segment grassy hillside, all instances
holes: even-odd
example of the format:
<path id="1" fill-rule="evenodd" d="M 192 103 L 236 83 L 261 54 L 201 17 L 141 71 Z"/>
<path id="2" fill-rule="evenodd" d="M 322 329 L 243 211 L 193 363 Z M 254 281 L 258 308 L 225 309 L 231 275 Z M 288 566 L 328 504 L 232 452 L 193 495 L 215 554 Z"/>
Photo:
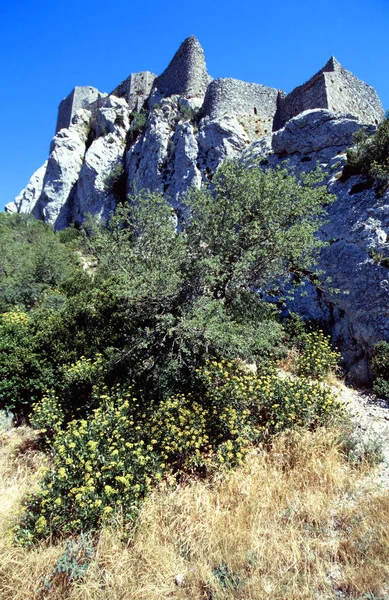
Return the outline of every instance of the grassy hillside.
<path id="1" fill-rule="evenodd" d="M 257 600 L 268 598 L 283 600 L 321 599 L 345 598 L 383 598 L 388 591 L 389 561 L 389 496 L 367 486 L 366 475 L 373 469 L 366 463 L 349 462 L 344 453 L 339 430 L 322 428 L 314 432 L 298 431 L 283 434 L 269 447 L 260 447 L 252 451 L 241 466 L 232 471 L 220 473 L 213 481 L 188 480 L 177 487 L 164 482 L 145 502 L 131 531 L 118 521 L 95 533 L 93 537 L 76 536 L 53 545 L 48 541 L 30 550 L 11 546 L 8 529 L 21 498 L 32 486 L 45 459 L 44 455 L 33 447 L 36 435 L 28 427 L 1 434 L 0 475 L 0 597 L 4 600 L 24 600 L 36 598 L 92 600 L 226 599 Z"/>

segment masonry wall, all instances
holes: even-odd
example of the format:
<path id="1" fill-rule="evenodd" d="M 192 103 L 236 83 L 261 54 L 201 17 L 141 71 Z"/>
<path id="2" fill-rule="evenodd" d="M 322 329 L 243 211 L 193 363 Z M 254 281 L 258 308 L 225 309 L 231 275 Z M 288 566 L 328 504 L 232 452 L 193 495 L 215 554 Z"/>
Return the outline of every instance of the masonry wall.
<path id="1" fill-rule="evenodd" d="M 324 76 L 326 84 L 328 103 L 328 108 L 334 112 L 342 112 L 355 114 L 360 117 L 362 121 L 366 123 L 377 124 L 383 120 L 384 116 L 384 110 L 377 94 L 373 88 L 360 80 L 350 72 L 341 67 L 333 72 L 325 72 Z"/>
<path id="2" fill-rule="evenodd" d="M 343 68 L 333 56 L 324 67 L 306 83 L 298 87 L 281 100 L 276 118 L 277 125 L 276 129 L 282 127 L 289 119 L 306 110 L 318 108 L 324 108 L 336 113 L 349 113 L 359 116 L 364 123 L 378 124 L 384 118 L 384 112 L 378 96 L 373 88 L 360 80 L 350 72 Z"/>
<path id="3" fill-rule="evenodd" d="M 113 95 L 124 98 L 128 103 L 130 111 L 135 111 L 139 112 L 144 106 L 150 95 L 156 76 L 150 72 L 146 71 L 132 74 L 117 87 L 112 93 Z"/>
<path id="4" fill-rule="evenodd" d="M 56 133 L 63 128 L 68 128 L 70 125 L 73 117 L 77 110 L 84 109 L 92 110 L 97 104 L 100 94 L 98 90 L 90 86 L 76 86 L 68 97 L 63 100 L 59 105 L 56 129 Z"/>
<path id="5" fill-rule="evenodd" d="M 189 98 L 203 98 L 206 92 L 207 87 L 211 79 L 207 72 L 203 50 L 197 39 L 193 36 L 188 38 L 183 42 L 167 68 L 155 81 L 154 88 L 151 98 L 151 104 L 157 102 L 163 97 L 169 96 L 176 94 Z"/>
<path id="6" fill-rule="evenodd" d="M 239 80 L 228 78 L 223 78 L 212 81 L 208 87 L 203 106 L 204 115 L 213 119 L 227 115 L 239 115 L 254 116 L 263 121 L 272 122 L 277 110 L 278 97 L 281 92 L 277 89 L 264 86 L 259 84 L 247 83 Z"/>
<path id="7" fill-rule="evenodd" d="M 324 73 L 319 73 L 305 84 L 298 87 L 280 101 L 279 108 L 276 121 L 278 126 L 274 129 L 280 128 L 289 120 L 304 111 L 317 108 L 329 108 L 328 103 L 326 84 Z"/>

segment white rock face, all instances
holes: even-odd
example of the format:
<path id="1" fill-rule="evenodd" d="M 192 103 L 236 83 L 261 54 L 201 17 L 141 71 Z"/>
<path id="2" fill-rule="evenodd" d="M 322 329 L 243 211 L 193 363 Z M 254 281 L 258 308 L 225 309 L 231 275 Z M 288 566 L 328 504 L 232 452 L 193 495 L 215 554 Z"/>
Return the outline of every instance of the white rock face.
<path id="1" fill-rule="evenodd" d="M 44 179 L 42 193 L 33 210 L 35 216 L 47 222 L 52 224 L 58 229 L 68 225 L 71 208 L 70 204 L 73 198 L 75 188 L 84 159 L 86 144 L 90 129 L 91 112 L 85 110 L 81 110 L 74 116 L 72 124 L 68 129 L 61 129 L 52 140 L 51 150 Z"/>
<path id="2" fill-rule="evenodd" d="M 160 104 L 154 106 L 150 112 L 144 132 L 129 149 L 127 155 L 127 176 L 129 193 L 146 188 L 152 191 L 164 191 L 165 180 L 171 173 L 171 158 L 174 153 L 174 134 L 178 119 L 179 108 L 177 95 L 162 100 Z"/>
<path id="3" fill-rule="evenodd" d="M 231 159 L 236 156 L 246 148 L 251 141 L 243 127 L 236 118 L 224 115 L 219 119 L 212 120 L 207 117 L 202 120 L 198 138 L 200 158 L 199 163 L 202 170 L 216 171 L 217 169 L 225 159 Z"/>
<path id="4" fill-rule="evenodd" d="M 191 187 L 201 188 L 202 176 L 200 169 L 197 167 L 199 150 L 197 139 L 194 130 L 194 125 L 189 122 L 183 122 L 178 125 L 173 139 L 174 151 L 173 166 L 170 184 L 168 185 L 167 192 L 175 209 L 179 210 L 182 203 L 182 198 Z"/>
<path id="5" fill-rule="evenodd" d="M 306 155 L 313 153 L 320 153 L 317 158 L 324 159 L 333 157 L 337 152 L 353 144 L 353 134 L 362 127 L 358 118 L 350 114 L 338 115 L 324 109 L 307 110 L 286 123 L 285 127 L 274 134 L 272 142 L 273 149 L 276 154 L 292 154 L 296 152 Z"/>
<path id="6" fill-rule="evenodd" d="M 116 189 L 121 179 L 124 179 L 124 156 L 126 144 L 126 137 L 129 127 L 129 114 L 127 102 L 123 99 L 112 97 L 107 98 L 105 104 L 99 111 L 93 125 L 93 132 L 96 137 L 87 151 L 79 174 L 74 202 L 73 219 L 81 223 L 88 213 L 106 219 L 115 208 L 118 199 Z"/>
<path id="7" fill-rule="evenodd" d="M 345 148 L 353 143 L 352 133 L 365 125 L 348 115 L 336 116 L 328 111 L 317 110 L 306 112 L 288 122 L 285 128 L 273 135 L 271 151 L 269 145 L 260 141 L 250 146 L 245 153 L 254 162 L 264 158 L 273 167 L 285 161 L 297 173 L 312 169 L 319 162 L 327 173 L 325 180 L 329 192 L 336 196 L 336 201 L 328 208 L 328 221 L 321 230 L 320 237 L 329 244 L 322 250 L 318 267 L 330 280 L 319 289 L 310 284 L 306 285 L 289 307 L 309 319 L 314 319 L 325 324 L 331 331 L 334 343 L 340 347 L 346 366 L 351 366 L 350 375 L 359 383 L 367 383 L 369 376 L 368 358 L 371 354 L 373 345 L 381 339 L 389 340 L 389 270 L 380 264 L 380 257 L 389 256 L 387 244 L 389 232 L 389 191 L 381 198 L 377 198 L 375 191 L 364 186 L 365 179 L 360 176 L 351 177 L 348 181 L 342 181 L 340 176 L 346 161 Z"/>
<path id="8" fill-rule="evenodd" d="M 383 198 L 377 199 L 374 190 L 366 190 L 353 194 L 353 187 L 364 180 L 360 177 L 352 177 L 345 183 L 333 180 L 328 183 L 329 191 L 338 197 L 328 211 L 328 223 L 323 227 L 322 238 L 330 244 L 322 250 L 319 266 L 331 280 L 327 288 L 332 288 L 338 292 L 321 292 L 311 286 L 308 289 L 308 297 L 299 297 L 296 301 L 296 308 L 307 317 L 325 321 L 330 327 L 334 340 L 341 349 L 346 365 L 352 365 L 351 374 L 357 382 L 366 383 L 369 378 L 368 361 L 373 345 L 383 339 L 389 339 L 389 270 L 380 264 L 380 256 L 388 256 L 387 237 L 389 233 L 389 193 L 385 194 Z"/>
<path id="9" fill-rule="evenodd" d="M 14 201 L 7 204 L 5 208 L 6 212 L 30 213 L 33 212 L 35 206 L 40 196 L 42 191 L 44 178 L 47 167 L 47 160 L 31 177 L 27 185 L 15 199 Z"/>

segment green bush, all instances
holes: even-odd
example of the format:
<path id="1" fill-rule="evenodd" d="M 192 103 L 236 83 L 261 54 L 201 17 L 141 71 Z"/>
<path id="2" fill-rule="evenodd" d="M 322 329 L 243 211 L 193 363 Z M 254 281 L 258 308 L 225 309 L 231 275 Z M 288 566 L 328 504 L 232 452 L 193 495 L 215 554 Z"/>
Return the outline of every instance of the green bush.
<path id="1" fill-rule="evenodd" d="M 371 361 L 371 365 L 376 375 L 376 376 L 389 380 L 389 343 L 385 341 L 381 341 L 374 345 L 374 354 Z"/>
<path id="2" fill-rule="evenodd" d="M 341 356 L 336 350 L 332 350 L 329 337 L 326 336 L 320 331 L 303 334 L 301 337 L 302 347 L 297 359 L 297 374 L 301 376 L 308 377 L 319 380 L 323 380 L 328 376 L 330 372 L 335 370 L 339 363 Z"/>
<path id="3" fill-rule="evenodd" d="M 363 174 L 374 182 L 376 186 L 378 194 L 381 195 L 387 188 L 389 184 L 389 111 L 385 119 L 378 127 L 376 131 L 372 136 L 368 136 L 363 130 L 359 130 L 355 135 L 355 146 L 347 151 L 347 162 L 344 171 L 344 176 L 348 177 L 355 174 Z"/>
<path id="4" fill-rule="evenodd" d="M 339 403 L 327 387 L 319 382 L 309 382 L 299 378 L 281 380 L 272 368 L 267 373 L 256 375 L 238 361 L 211 361 L 196 373 L 196 393 L 174 395 L 157 404 L 149 403 L 147 397 L 134 397 L 133 390 L 117 387 L 110 392 L 100 393 L 100 406 L 85 419 L 71 421 L 64 430 L 58 431 L 61 415 L 52 398 L 34 412 L 36 424 L 48 426 L 54 431 L 52 466 L 48 469 L 36 493 L 26 499 L 20 519 L 15 529 L 15 538 L 20 544 L 29 545 L 44 538 L 94 529 L 119 510 L 126 521 L 131 521 L 141 501 L 162 477 L 179 477 L 182 473 L 195 472 L 205 474 L 222 465 L 232 465 L 242 459 L 252 442 L 296 425 L 313 426 L 325 422 L 341 409 Z M 55 417 L 50 415 L 51 406 Z"/>
<path id="5" fill-rule="evenodd" d="M 62 283 L 75 274 L 79 274 L 79 256 L 63 242 L 65 234 L 57 235 L 49 225 L 37 220 L 30 214 L 9 214 L 2 213 L 0 217 L 0 245 L 2 249 L 2 254 L 0 274 L 0 312 L 8 311 L 15 307 L 22 307 L 28 309 L 35 307 L 47 291 L 57 289 Z"/>
<path id="6" fill-rule="evenodd" d="M 41 352 L 36 336 L 36 332 L 31 314 L 21 310 L 13 310 L 0 314 L 0 409 L 14 412 L 17 416 L 22 418 L 28 415 L 32 404 L 40 399 L 46 390 L 54 384 L 54 372 L 49 362 Z"/>
<path id="7" fill-rule="evenodd" d="M 146 110 L 142 109 L 139 113 L 135 111 L 131 113 L 130 118 L 130 127 L 128 133 L 128 139 L 129 143 L 133 143 L 137 138 L 144 130 L 147 122 L 147 118 L 148 114 Z"/>
<path id="8" fill-rule="evenodd" d="M 379 397 L 385 399 L 389 399 L 389 382 L 388 380 L 381 377 L 377 377 L 374 382 L 373 385 L 373 392 Z"/>
<path id="9" fill-rule="evenodd" d="M 195 121 L 196 115 L 196 111 L 190 106 L 185 104 L 181 104 L 180 109 L 179 118 L 181 118 L 185 121 Z"/>
<path id="10" fill-rule="evenodd" d="M 374 353 L 371 361 L 371 365 L 374 374 L 373 391 L 377 396 L 385 399 L 389 399 L 389 343 L 385 341 L 379 341 L 374 347 Z"/>

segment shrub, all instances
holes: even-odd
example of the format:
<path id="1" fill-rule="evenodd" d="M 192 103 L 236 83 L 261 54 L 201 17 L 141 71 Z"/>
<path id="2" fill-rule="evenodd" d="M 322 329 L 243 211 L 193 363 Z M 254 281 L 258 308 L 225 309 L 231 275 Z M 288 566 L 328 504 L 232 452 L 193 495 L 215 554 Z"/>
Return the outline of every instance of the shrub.
<path id="1" fill-rule="evenodd" d="M 117 186 L 120 181 L 125 175 L 123 163 L 118 163 L 113 166 L 111 170 L 107 175 L 104 180 L 104 185 L 105 191 L 109 192 L 116 186 Z"/>
<path id="2" fill-rule="evenodd" d="M 79 275 L 78 257 L 61 239 L 48 225 L 35 219 L 31 214 L 0 214 L 0 245 L 2 249 L 2 258 L 0 274 L 0 312 L 11 310 L 15 307 L 22 307 L 29 309 L 35 306 L 47 291 L 57 288 L 61 283 L 74 274 Z"/>
<path id="3" fill-rule="evenodd" d="M 60 593 L 62 597 L 66 597 L 74 583 L 81 580 L 86 574 L 94 555 L 93 541 L 87 534 L 81 534 L 77 540 L 68 540 L 64 551 L 57 560 L 56 564 L 49 576 L 42 578 L 41 586 L 39 590 L 41 598 L 51 595 L 54 590 Z"/>
<path id="4" fill-rule="evenodd" d="M 344 176 L 347 177 L 356 174 L 363 174 L 375 183 L 378 194 L 381 195 L 387 188 L 389 184 L 389 113 L 387 113 L 386 118 L 378 127 L 376 131 L 372 136 L 368 136 L 365 131 L 359 130 L 355 135 L 356 145 L 347 151 L 347 162 L 344 171 Z"/>
<path id="5" fill-rule="evenodd" d="M 145 128 L 148 114 L 146 110 L 142 109 L 139 113 L 135 111 L 131 113 L 130 120 L 130 127 L 128 133 L 128 139 L 129 143 L 133 143 L 137 138 L 141 134 Z"/>
<path id="6" fill-rule="evenodd" d="M 190 106 L 186 104 L 181 104 L 180 109 L 179 118 L 181 118 L 185 121 L 195 121 L 196 115 L 196 111 Z"/>
<path id="7" fill-rule="evenodd" d="M 385 399 L 389 399 L 389 343 L 385 341 L 379 341 L 374 347 L 374 353 L 370 363 L 374 373 L 373 391 L 376 395 Z"/>
<path id="8" fill-rule="evenodd" d="M 379 397 L 385 399 L 389 399 L 389 381 L 381 377 L 377 377 L 374 382 L 373 385 L 373 392 Z"/>
<path id="9" fill-rule="evenodd" d="M 371 365 L 374 371 L 377 376 L 389 380 L 389 343 L 385 341 L 381 341 L 374 345 L 374 354 L 371 361 Z"/>
<path id="10" fill-rule="evenodd" d="M 35 330 L 30 314 L 20 310 L 12 310 L 0 315 L 0 409 L 11 411 L 20 416 L 26 416 L 29 412 L 33 402 L 39 400 L 46 389 L 50 388 L 54 380 L 53 371 L 45 357 L 41 353 L 36 339 Z"/>
<path id="11" fill-rule="evenodd" d="M 330 339 L 320 331 L 305 334 L 301 337 L 302 343 L 302 349 L 297 359 L 297 374 L 301 376 L 308 377 L 319 380 L 325 379 L 331 371 L 333 371 L 337 366 L 341 357 L 340 353 L 331 349 Z"/>
<path id="12" fill-rule="evenodd" d="M 91 413 L 90 418 L 71 421 L 63 431 L 56 430 L 60 417 L 55 417 L 52 428 L 54 433 L 52 466 L 46 473 L 37 492 L 26 500 L 21 518 L 15 529 L 16 541 L 29 546 L 41 538 L 84 531 L 96 528 L 119 509 L 127 522 L 132 520 L 142 499 L 162 477 L 169 475 L 177 477 L 187 472 L 207 473 L 219 466 L 236 464 L 246 453 L 252 441 L 297 425 L 315 425 L 325 422 L 340 409 L 339 403 L 326 386 L 319 382 L 309 382 L 300 378 L 281 380 L 272 369 L 258 376 L 237 361 L 210 361 L 197 375 L 195 394 L 175 394 L 156 405 L 141 397 L 134 398 L 133 390 L 116 388 L 109 393 L 100 394 L 100 406 Z M 43 421 L 47 424 L 48 400 Z M 42 409 L 35 420 L 38 424 Z"/>
<path id="13" fill-rule="evenodd" d="M 40 430 L 46 440 L 50 440 L 53 436 L 61 430 L 64 422 L 64 412 L 57 397 L 52 393 L 47 393 L 41 400 L 33 405 L 30 417 L 30 422 L 33 427 Z"/>

